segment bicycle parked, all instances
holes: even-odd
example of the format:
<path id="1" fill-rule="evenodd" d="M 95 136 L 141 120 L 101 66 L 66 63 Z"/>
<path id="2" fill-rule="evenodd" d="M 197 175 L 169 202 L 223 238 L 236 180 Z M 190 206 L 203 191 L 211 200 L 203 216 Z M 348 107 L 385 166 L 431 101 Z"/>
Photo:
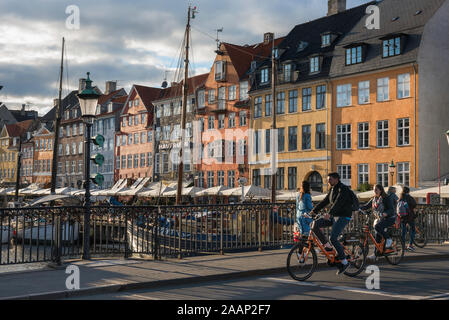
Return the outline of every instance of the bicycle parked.
<path id="1" fill-rule="evenodd" d="M 332 251 L 326 250 L 324 246 L 315 234 L 313 230 L 315 223 L 320 217 L 316 217 L 312 223 L 311 230 L 307 236 L 296 235 L 295 240 L 296 244 L 292 248 L 289 253 L 287 259 L 287 270 L 290 276 L 295 280 L 300 281 L 304 281 L 311 277 L 318 265 L 318 260 L 317 253 L 315 249 L 318 248 L 322 255 L 326 257 L 327 263 L 331 268 L 342 262 L 337 259 L 338 254 L 334 247 Z M 350 243 L 348 247 L 343 245 L 346 256 L 349 266 L 343 273 L 348 276 L 354 277 L 361 273 L 364 269 L 366 261 L 366 252 L 360 242 L 358 241 Z"/>

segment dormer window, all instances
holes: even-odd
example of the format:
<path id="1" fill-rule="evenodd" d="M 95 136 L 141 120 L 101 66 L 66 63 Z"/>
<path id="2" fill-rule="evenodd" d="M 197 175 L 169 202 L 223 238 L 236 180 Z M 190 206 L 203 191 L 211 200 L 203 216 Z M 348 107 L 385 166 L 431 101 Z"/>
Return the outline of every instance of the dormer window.
<path id="1" fill-rule="evenodd" d="M 297 52 L 301 52 L 302 51 L 308 46 L 308 43 L 304 41 L 300 41 L 297 48 Z"/>
<path id="2" fill-rule="evenodd" d="M 310 57 L 310 73 L 315 73 L 320 72 L 320 56 Z"/>
<path id="3" fill-rule="evenodd" d="M 251 72 L 255 71 L 257 67 L 257 62 L 256 61 L 252 61 L 251 64 Z"/>
<path id="4" fill-rule="evenodd" d="M 111 113 L 113 110 L 113 103 L 109 103 L 108 106 L 108 113 Z"/>
<path id="5" fill-rule="evenodd" d="M 326 47 L 330 45 L 331 43 L 331 35 L 329 34 L 326 34 L 322 35 L 322 47 Z"/>
<path id="6" fill-rule="evenodd" d="M 215 64 L 215 80 L 217 81 L 221 81 L 225 80 L 226 74 L 226 62 L 224 61 L 217 61 Z"/>
<path id="7" fill-rule="evenodd" d="M 399 55 L 402 53 L 402 48 L 403 44 L 402 37 L 400 36 L 397 36 L 386 39 L 380 39 L 383 40 L 383 58 L 391 57 Z"/>
<path id="8" fill-rule="evenodd" d="M 260 82 L 261 84 L 265 84 L 268 83 L 268 78 L 269 72 L 268 68 L 265 68 L 261 70 L 261 78 Z"/>
<path id="9" fill-rule="evenodd" d="M 348 48 L 346 50 L 346 65 L 350 65 L 362 63 L 363 58 L 362 53 L 363 50 L 361 45 L 356 47 Z"/>
<path id="10" fill-rule="evenodd" d="M 292 73 L 291 74 L 292 65 L 290 64 L 285 64 L 283 67 L 283 71 L 284 81 L 291 81 L 291 77 Z"/>

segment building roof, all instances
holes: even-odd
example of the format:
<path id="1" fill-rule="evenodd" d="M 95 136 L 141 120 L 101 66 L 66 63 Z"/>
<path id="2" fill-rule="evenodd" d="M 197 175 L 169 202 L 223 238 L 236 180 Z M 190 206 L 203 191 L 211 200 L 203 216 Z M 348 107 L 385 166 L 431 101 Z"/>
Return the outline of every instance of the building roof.
<path id="1" fill-rule="evenodd" d="M 293 62 L 292 74 L 295 71 L 300 72 L 296 82 L 308 81 L 325 77 L 328 77 L 333 57 L 335 45 L 365 16 L 366 6 L 377 3 L 373 1 L 344 11 L 333 15 L 327 16 L 308 22 L 296 25 L 278 46 L 280 56 L 279 61 L 281 65 L 285 62 Z M 309 58 L 314 55 L 318 55 L 322 56 L 322 62 L 320 72 L 311 74 L 309 66 L 310 63 Z M 260 86 L 259 73 L 257 71 L 255 79 L 253 78 L 254 83 L 251 87 L 251 90 L 267 88 L 271 86 L 271 82 Z M 331 33 L 336 38 L 327 46 L 322 48 L 322 34 Z M 258 66 L 258 70 L 265 67 L 271 68 L 271 57 Z M 300 44 L 304 44 L 301 49 Z"/>
<path id="2" fill-rule="evenodd" d="M 156 101 L 171 99 L 182 96 L 182 93 L 184 81 L 181 81 L 180 83 L 162 90 L 160 96 Z M 190 95 L 194 94 L 196 89 L 204 85 L 210 73 L 203 74 L 188 78 L 188 94 Z"/>
<path id="3" fill-rule="evenodd" d="M 380 29 L 367 30 L 365 26 L 365 19 L 360 20 L 354 27 L 342 40 L 335 49 L 335 57 L 331 67 L 330 76 L 334 77 L 375 70 L 377 69 L 391 67 L 408 63 L 412 63 L 417 61 L 419 49 L 424 28 L 426 24 L 446 0 L 384 0 L 376 4 L 380 10 L 381 15 L 380 24 Z M 381 38 L 396 34 L 401 34 L 405 35 L 405 45 L 402 49 L 403 51 L 400 55 L 387 58 L 382 57 L 383 44 Z M 356 43 L 364 43 L 367 47 L 367 51 L 365 61 L 359 64 L 347 66 L 345 64 L 345 48 L 343 47 Z"/>
<path id="4" fill-rule="evenodd" d="M 104 94 L 99 98 L 98 103 L 100 105 L 102 105 L 110 101 L 110 100 L 118 95 L 125 95 L 126 97 L 126 91 L 123 90 L 125 89 L 121 89 L 114 91 L 108 94 Z"/>
<path id="5" fill-rule="evenodd" d="M 20 122 L 28 120 L 34 120 L 38 118 L 38 112 L 33 110 L 26 111 L 24 110 L 10 110 L 11 114 L 14 116 L 18 123 L 19 122 Z"/>
<path id="6" fill-rule="evenodd" d="M 27 121 L 19 122 L 14 124 L 6 125 L 6 129 L 9 136 L 10 137 L 18 137 L 28 131 L 32 126 L 34 122 L 34 120 L 25 120 Z"/>
<path id="7" fill-rule="evenodd" d="M 11 112 L 5 105 L 1 105 L 0 108 L 0 120 L 1 124 L 13 124 L 17 122 L 16 118 L 15 118 Z"/>
<path id="8" fill-rule="evenodd" d="M 134 87 L 139 95 L 143 102 L 146 107 L 150 107 L 153 106 L 153 101 L 159 98 L 160 95 L 162 90 L 161 88 L 156 88 L 137 85 L 132 86 Z"/>

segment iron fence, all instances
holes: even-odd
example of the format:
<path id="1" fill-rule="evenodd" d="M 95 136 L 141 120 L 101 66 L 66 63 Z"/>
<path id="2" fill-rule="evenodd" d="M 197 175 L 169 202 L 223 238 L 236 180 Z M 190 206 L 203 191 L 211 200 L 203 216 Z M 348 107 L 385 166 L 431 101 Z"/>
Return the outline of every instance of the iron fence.
<path id="1" fill-rule="evenodd" d="M 168 257 L 180 257 L 203 253 L 222 253 L 237 250 L 261 250 L 267 248 L 277 248 L 293 244 L 293 238 L 296 215 L 295 202 L 281 204 L 246 204 L 171 206 L 150 206 L 92 207 L 90 225 L 90 252 L 92 256 L 119 256 L 128 258 L 134 255 L 147 255 L 157 259 Z M 52 261 L 58 262 L 62 259 L 79 258 L 83 252 L 83 223 L 84 207 L 46 207 L 38 208 L 0 209 L 0 265 Z M 449 240 L 449 206 L 418 206 L 417 211 L 417 224 L 425 229 L 429 241 L 440 242 Z M 351 232 L 359 230 L 364 222 L 356 215 L 345 230 Z"/>

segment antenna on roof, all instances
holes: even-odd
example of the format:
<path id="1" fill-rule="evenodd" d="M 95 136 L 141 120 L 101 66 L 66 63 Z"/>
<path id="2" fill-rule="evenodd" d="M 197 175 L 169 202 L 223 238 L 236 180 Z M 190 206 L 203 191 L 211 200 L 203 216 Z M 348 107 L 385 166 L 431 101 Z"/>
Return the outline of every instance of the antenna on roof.
<path id="1" fill-rule="evenodd" d="M 217 32 L 217 36 L 216 40 L 217 44 L 217 50 L 214 52 L 219 55 L 223 55 L 224 54 L 220 49 L 221 41 L 220 43 L 219 37 L 219 33 L 222 32 L 223 32 L 223 27 L 219 29 L 214 30 Z"/>

